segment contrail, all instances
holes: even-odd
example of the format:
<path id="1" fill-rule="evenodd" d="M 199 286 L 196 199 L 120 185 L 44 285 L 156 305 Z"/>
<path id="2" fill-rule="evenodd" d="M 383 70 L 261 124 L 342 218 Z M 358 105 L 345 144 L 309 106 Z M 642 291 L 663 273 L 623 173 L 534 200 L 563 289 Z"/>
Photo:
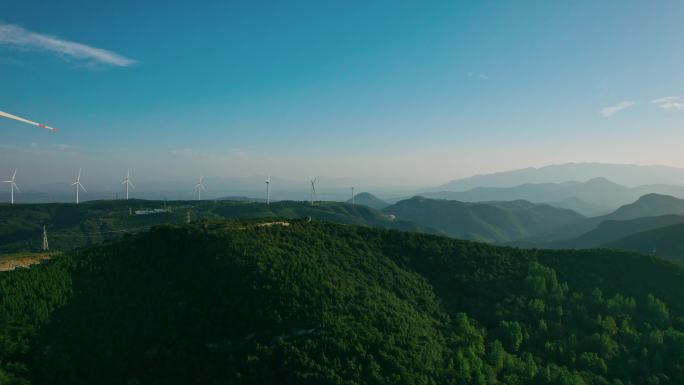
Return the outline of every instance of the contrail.
<path id="1" fill-rule="evenodd" d="M 31 124 L 40 128 L 48 129 L 52 132 L 55 132 L 59 130 L 56 128 L 50 127 L 46 125 L 34 122 L 14 115 L 1 111 L 0 112 L 0 116 L 3 117 L 19 121 L 26 123 Z"/>

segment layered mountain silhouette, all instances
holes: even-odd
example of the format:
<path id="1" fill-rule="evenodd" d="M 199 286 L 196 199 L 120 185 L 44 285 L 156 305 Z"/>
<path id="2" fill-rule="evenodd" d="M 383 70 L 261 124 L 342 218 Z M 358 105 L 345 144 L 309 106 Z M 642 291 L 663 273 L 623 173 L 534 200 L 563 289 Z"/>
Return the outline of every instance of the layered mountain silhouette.
<path id="1" fill-rule="evenodd" d="M 518 246 L 528 246 L 552 248 L 567 247 L 577 248 L 598 246 L 605 242 L 633 233 L 678 223 L 684 214 L 684 200 L 667 195 L 655 194 L 647 194 L 630 204 L 622 206 L 612 213 L 603 216 L 590 218 L 563 226 L 555 228 L 528 239 L 513 243 Z"/>
<path id="2" fill-rule="evenodd" d="M 586 216 L 596 216 L 608 213 L 623 205 L 632 203 L 645 194 L 654 193 L 684 197 L 684 187 L 671 185 L 646 185 L 635 187 L 626 187 L 613 182 L 603 177 L 597 177 L 584 182 L 542 183 L 538 184 L 524 184 L 512 187 L 479 187 L 465 191 L 445 191 L 421 193 L 425 197 L 441 199 L 448 199 L 471 202 L 490 201 L 525 200 L 538 203 L 547 203 L 556 207 L 572 209 Z"/>
<path id="3" fill-rule="evenodd" d="M 399 219 L 412 222 L 422 226 L 428 226 L 456 238 L 497 242 L 503 242 L 535 236 L 544 232 L 583 221 L 585 217 L 571 210 L 561 209 L 544 204 L 535 204 L 524 200 L 501 202 L 487 202 L 477 203 L 448 200 L 430 199 L 419 196 L 400 201 L 393 205 L 385 208 L 383 212 L 394 215 Z"/>

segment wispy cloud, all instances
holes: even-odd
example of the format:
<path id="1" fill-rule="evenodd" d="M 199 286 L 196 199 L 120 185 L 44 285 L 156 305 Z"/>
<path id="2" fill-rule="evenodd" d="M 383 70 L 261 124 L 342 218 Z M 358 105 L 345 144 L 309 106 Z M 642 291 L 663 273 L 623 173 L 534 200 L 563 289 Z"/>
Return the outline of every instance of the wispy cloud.
<path id="1" fill-rule="evenodd" d="M 623 101 L 615 105 L 605 107 L 600 110 L 600 114 L 604 117 L 609 117 L 621 111 L 634 105 L 636 103 L 632 101 Z"/>
<path id="2" fill-rule="evenodd" d="M 47 51 L 81 60 L 85 60 L 94 63 L 104 64 L 118 66 L 130 66 L 136 63 L 135 60 L 122 56 L 114 52 L 71 41 L 61 39 L 57 37 L 29 31 L 21 27 L 16 25 L 0 23 L 0 45 L 7 45 L 20 48 Z"/>
<path id="3" fill-rule="evenodd" d="M 488 80 L 490 79 L 489 76 L 483 73 L 477 73 L 469 72 L 468 75 L 469 78 L 474 78 L 482 80 Z"/>
<path id="4" fill-rule="evenodd" d="M 658 107 L 667 110 L 680 110 L 684 109 L 684 98 L 680 96 L 669 96 L 652 100 L 651 103 L 655 104 Z"/>

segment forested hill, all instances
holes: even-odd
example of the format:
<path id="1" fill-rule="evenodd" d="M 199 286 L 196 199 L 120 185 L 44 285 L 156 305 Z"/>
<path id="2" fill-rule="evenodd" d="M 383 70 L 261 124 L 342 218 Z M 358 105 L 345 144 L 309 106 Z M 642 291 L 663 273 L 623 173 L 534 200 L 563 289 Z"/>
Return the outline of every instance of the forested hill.
<path id="1" fill-rule="evenodd" d="M 684 384 L 684 270 L 677 265 L 654 257 L 607 251 L 534 251 L 500 247 L 430 235 L 299 220 L 265 225 L 263 219 L 155 227 L 147 233 L 66 255 L 50 263 L 0 275 L 0 383 L 44 385 L 81 384 L 668 384 Z"/>

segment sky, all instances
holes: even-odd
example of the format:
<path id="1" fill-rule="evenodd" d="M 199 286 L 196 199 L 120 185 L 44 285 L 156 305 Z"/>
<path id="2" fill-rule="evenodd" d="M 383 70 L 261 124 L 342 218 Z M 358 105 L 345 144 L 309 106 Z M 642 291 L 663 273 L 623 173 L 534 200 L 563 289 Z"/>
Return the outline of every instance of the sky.
<path id="1" fill-rule="evenodd" d="M 53 183 L 72 179 L 80 167 L 91 182 L 119 181 L 130 167 L 139 180 L 193 180 L 200 174 L 210 177 L 274 176 L 303 182 L 315 176 L 361 183 L 369 181 L 405 186 L 429 186 L 480 173 L 569 162 L 600 162 L 684 166 L 684 5 L 682 1 L 286 1 L 115 1 L 21 1 L 0 3 L 0 110 L 58 128 L 56 133 L 0 117 L 0 176 L 17 168 L 24 184 Z"/>

